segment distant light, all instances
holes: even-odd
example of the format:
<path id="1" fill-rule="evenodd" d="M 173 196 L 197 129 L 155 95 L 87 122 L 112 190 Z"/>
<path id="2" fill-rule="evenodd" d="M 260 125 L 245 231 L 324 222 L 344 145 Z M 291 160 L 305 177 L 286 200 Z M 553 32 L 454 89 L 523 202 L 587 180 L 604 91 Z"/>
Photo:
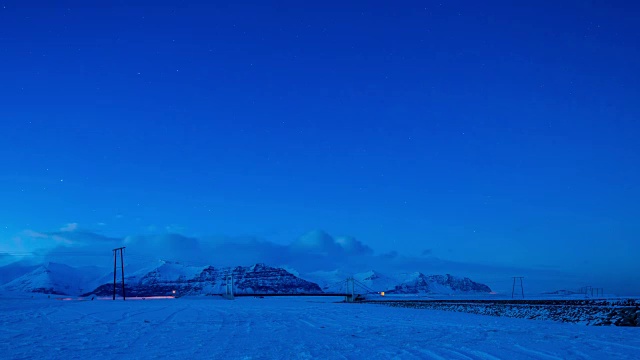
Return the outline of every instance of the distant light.
<path id="1" fill-rule="evenodd" d="M 176 290 L 173 290 L 172 293 L 175 294 L 176 292 Z"/>
<path id="2" fill-rule="evenodd" d="M 385 296 L 385 292 L 381 292 L 380 294 L 381 296 Z"/>

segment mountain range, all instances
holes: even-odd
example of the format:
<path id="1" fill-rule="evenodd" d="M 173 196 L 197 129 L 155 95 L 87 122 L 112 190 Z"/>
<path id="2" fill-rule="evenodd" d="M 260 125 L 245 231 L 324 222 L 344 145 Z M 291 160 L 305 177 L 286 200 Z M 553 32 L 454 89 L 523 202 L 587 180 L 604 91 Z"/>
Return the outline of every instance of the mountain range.
<path id="1" fill-rule="evenodd" d="M 240 266 L 229 269 L 216 268 L 212 266 L 200 267 L 185 265 L 173 262 L 160 262 L 157 266 L 140 270 L 130 276 L 125 276 L 125 290 L 129 296 L 145 297 L 175 295 L 182 296 L 205 295 L 217 295 L 225 292 L 227 276 L 232 275 L 235 293 L 243 293 L 247 294 L 264 293 L 292 294 L 299 293 L 323 293 L 317 284 L 299 278 L 283 269 L 271 267 L 264 264 L 257 264 L 247 267 Z M 113 292 L 113 282 L 104 281 L 104 283 L 91 292 L 82 295 L 110 296 Z M 116 287 L 116 291 L 119 295 L 122 288 Z"/>
<path id="2" fill-rule="evenodd" d="M 390 294 L 438 294 L 445 295 L 475 293 L 490 293 L 491 289 L 486 285 L 475 282 L 468 278 L 449 275 L 426 275 L 420 272 L 396 274 L 385 274 L 372 270 L 355 274 L 348 274 L 340 271 L 326 272 L 318 272 L 300 275 L 293 270 L 260 264 L 245 267 L 219 268 L 212 266 L 197 266 L 167 261 L 161 261 L 141 267 L 130 269 L 132 273 L 125 273 L 126 295 L 130 297 L 218 295 L 224 293 L 228 276 L 232 274 L 235 293 L 254 294 L 296 294 L 343 293 L 347 292 L 347 278 L 353 278 L 356 293 L 383 292 Z M 111 296 L 113 292 L 113 272 L 105 273 L 98 268 L 88 267 L 77 268 L 57 263 L 47 263 L 37 266 L 24 266 L 8 265 L 0 268 L 0 290 L 4 292 L 20 292 L 81 296 Z M 117 294 L 121 296 L 121 273 L 117 271 Z"/>
<path id="3" fill-rule="evenodd" d="M 486 285 L 475 282 L 468 278 L 455 276 L 449 274 L 443 275 L 426 275 L 420 272 L 393 274 L 384 274 L 373 270 L 352 275 L 358 287 L 364 289 L 370 289 L 376 292 L 383 292 L 390 294 L 433 294 L 448 295 L 470 293 L 491 293 L 491 289 Z M 321 284 L 322 289 L 327 292 L 337 292 L 345 289 L 346 284 L 343 280 L 349 277 L 349 275 L 339 271 L 331 272 L 316 272 L 310 274 L 306 277 Z"/>

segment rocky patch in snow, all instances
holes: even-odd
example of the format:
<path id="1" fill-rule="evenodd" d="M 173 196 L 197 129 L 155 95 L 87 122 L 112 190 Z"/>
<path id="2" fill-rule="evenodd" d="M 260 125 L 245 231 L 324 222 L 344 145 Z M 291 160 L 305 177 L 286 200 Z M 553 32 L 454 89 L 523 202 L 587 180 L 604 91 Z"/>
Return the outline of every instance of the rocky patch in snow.
<path id="1" fill-rule="evenodd" d="M 565 301 L 561 300 L 544 300 L 488 301 L 484 300 L 450 301 L 443 300 L 423 301 L 382 301 L 370 302 L 395 307 L 399 307 L 464 312 L 475 314 L 540 320 L 549 320 L 570 323 L 579 323 L 587 325 L 600 326 L 614 325 L 635 327 L 640 326 L 640 303 L 634 299 L 625 299 L 623 300 L 584 300 L 580 301 L 572 300 Z"/>

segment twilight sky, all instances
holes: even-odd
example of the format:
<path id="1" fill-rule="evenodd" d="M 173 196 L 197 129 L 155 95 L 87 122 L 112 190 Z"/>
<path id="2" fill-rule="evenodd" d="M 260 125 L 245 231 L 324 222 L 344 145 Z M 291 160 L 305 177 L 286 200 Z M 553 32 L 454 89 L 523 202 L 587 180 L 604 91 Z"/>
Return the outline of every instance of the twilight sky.
<path id="1" fill-rule="evenodd" d="M 288 245 L 309 231 L 320 228 L 335 236 L 352 236 L 377 255 L 395 251 L 408 256 L 432 256 L 447 261 L 600 275 L 601 284 L 621 276 L 630 287 L 639 287 L 640 185 L 640 6 L 631 2 L 590 1 L 538 2 L 533 7 L 512 2 L 380 1 L 267 2 L 165 1 L 67 1 L 4 1 L 0 2 L 0 252 L 28 251 L 38 247 L 17 242 L 26 234 L 83 231 L 116 238 L 178 234 L 192 239 L 253 237 L 277 245 Z"/>

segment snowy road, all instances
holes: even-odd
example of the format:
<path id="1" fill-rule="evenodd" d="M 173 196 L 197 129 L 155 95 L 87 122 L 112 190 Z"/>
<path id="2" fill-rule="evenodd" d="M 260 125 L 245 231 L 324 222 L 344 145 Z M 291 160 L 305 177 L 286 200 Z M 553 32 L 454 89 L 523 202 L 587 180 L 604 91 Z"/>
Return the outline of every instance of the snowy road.
<path id="1" fill-rule="evenodd" d="M 244 298 L 233 301 L 217 300 L 212 298 L 132 301 L 62 301 L 43 299 L 14 300 L 0 298 L 0 358 L 5 359 L 88 359 L 98 357 L 105 359 L 155 358 L 196 359 L 304 359 L 308 358 L 343 359 L 640 359 L 640 332 L 637 328 L 597 327 L 426 310 L 407 309 L 365 304 L 336 304 L 327 299 L 307 298 L 272 298 L 262 299 Z"/>

